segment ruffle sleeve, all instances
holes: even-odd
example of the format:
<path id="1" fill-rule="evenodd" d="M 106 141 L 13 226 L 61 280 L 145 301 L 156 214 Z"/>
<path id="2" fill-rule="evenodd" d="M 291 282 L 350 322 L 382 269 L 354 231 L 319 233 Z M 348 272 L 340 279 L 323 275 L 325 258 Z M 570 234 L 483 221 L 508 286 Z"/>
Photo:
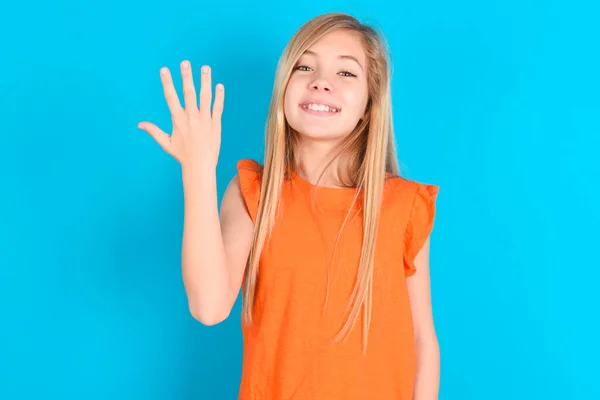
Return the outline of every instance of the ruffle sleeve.
<path id="1" fill-rule="evenodd" d="M 435 204 L 439 189 L 439 186 L 415 182 L 416 188 L 413 198 L 411 210 L 404 237 L 405 243 L 404 265 L 406 277 L 413 276 L 416 272 L 415 260 L 417 255 L 432 231 L 434 222 L 435 212 Z"/>
<path id="2" fill-rule="evenodd" d="M 248 212 L 252 220 L 255 221 L 258 210 L 258 206 L 260 198 L 260 191 L 262 167 L 258 162 L 248 159 L 244 159 L 237 162 L 237 167 L 242 195 Z"/>

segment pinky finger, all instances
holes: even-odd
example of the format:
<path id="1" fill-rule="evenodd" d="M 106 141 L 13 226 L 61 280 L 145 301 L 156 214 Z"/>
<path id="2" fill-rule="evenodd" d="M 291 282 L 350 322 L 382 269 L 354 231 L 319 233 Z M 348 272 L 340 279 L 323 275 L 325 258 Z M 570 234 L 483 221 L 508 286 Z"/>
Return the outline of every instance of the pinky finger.
<path id="1" fill-rule="evenodd" d="M 143 122 L 138 124 L 138 128 L 146 131 L 149 135 L 153 137 L 158 144 L 166 151 L 169 152 L 170 148 L 170 136 L 155 125 L 151 123 L 147 122 Z"/>
<path id="2" fill-rule="evenodd" d="M 221 124 L 221 119 L 223 111 L 224 105 L 224 88 L 223 84 L 218 84 L 216 87 L 216 93 L 214 98 L 214 102 L 212 110 L 212 117 L 213 123 L 217 123 L 220 128 Z"/>

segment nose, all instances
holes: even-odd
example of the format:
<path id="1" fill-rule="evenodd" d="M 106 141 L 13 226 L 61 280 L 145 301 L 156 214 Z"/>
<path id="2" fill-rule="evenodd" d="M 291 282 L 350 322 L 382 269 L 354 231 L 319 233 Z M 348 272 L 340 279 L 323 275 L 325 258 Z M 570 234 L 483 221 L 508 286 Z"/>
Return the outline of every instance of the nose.
<path id="1" fill-rule="evenodd" d="M 329 81 L 321 77 L 316 77 L 310 84 L 310 89 L 312 90 L 328 92 L 332 92 L 333 88 Z"/>

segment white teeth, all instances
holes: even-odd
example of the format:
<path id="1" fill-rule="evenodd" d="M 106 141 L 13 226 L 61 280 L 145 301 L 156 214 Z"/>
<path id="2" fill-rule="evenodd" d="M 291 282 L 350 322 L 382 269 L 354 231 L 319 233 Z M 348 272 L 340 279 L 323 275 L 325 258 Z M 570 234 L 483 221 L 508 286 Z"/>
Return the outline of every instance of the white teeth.
<path id="1" fill-rule="evenodd" d="M 314 111 L 327 112 L 338 112 L 339 110 L 335 108 L 331 108 L 325 105 L 323 105 L 311 103 L 307 105 L 303 105 L 304 108 L 307 108 Z"/>

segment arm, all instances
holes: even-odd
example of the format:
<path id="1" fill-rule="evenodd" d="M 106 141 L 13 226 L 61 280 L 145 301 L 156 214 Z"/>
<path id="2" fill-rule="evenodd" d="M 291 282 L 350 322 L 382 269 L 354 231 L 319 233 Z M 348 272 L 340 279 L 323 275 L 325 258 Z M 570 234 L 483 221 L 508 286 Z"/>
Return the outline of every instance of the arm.
<path id="1" fill-rule="evenodd" d="M 220 216 L 217 205 L 216 174 L 203 172 L 199 169 L 184 169 L 182 173 L 184 184 L 184 228 L 182 248 L 182 273 L 190 311 L 193 317 L 205 325 L 214 325 L 227 318 L 239 293 L 252 241 L 253 223 L 246 210 L 238 174 L 231 180 L 223 196 Z"/>
<path id="2" fill-rule="evenodd" d="M 207 325 L 213 325 L 227 318 L 238 295 L 252 240 L 253 226 L 250 216 L 246 213 L 238 176 L 231 181 L 223 198 L 221 216 L 218 211 L 216 185 L 216 169 L 221 142 L 221 123 L 224 101 L 224 86 L 218 83 L 213 106 L 211 112 L 212 92 L 212 82 L 210 66 L 202 66 L 199 106 L 190 62 L 186 60 L 181 65 L 184 100 L 183 107 L 174 86 L 170 71 L 163 66 L 160 73 L 164 93 L 172 118 L 173 132 L 170 136 L 151 122 L 140 122 L 138 126 L 149 133 L 163 149 L 181 164 L 184 190 L 184 228 L 182 248 L 182 273 L 190 311 L 194 318 Z"/>
<path id="3" fill-rule="evenodd" d="M 430 289 L 429 256 L 430 239 L 428 238 L 415 259 L 416 273 L 411 277 L 407 279 L 407 284 L 414 324 L 415 336 L 415 344 L 417 360 L 417 370 L 413 400 L 438 400 L 440 369 L 440 360 L 439 347 L 434 325 L 432 311 Z"/>

